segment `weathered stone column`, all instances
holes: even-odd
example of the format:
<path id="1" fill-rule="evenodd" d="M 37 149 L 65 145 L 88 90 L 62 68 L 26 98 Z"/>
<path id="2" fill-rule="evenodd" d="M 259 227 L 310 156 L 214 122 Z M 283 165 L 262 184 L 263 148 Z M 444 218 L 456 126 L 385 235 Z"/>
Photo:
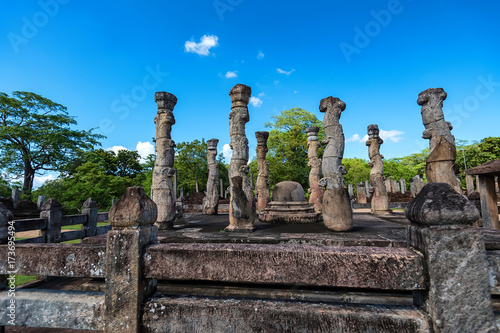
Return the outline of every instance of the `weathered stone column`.
<path id="1" fill-rule="evenodd" d="M 425 127 L 422 138 L 430 140 L 430 153 L 426 165 L 426 175 L 428 183 L 437 183 L 442 182 L 450 184 L 458 193 L 461 193 L 461 186 L 455 175 L 454 168 L 456 157 L 455 137 L 451 134 L 452 125 L 444 120 L 444 115 L 442 110 L 443 102 L 447 98 L 447 93 L 441 88 L 429 88 L 419 94 L 417 102 L 421 107 L 422 121 Z"/>
<path id="2" fill-rule="evenodd" d="M 480 201 L 482 214 L 483 226 L 484 228 L 491 229 L 500 230 L 500 225 L 498 215 L 497 195 L 495 185 L 495 176 L 490 175 L 479 174 L 478 179 L 477 187 L 480 195 Z"/>
<path id="3" fill-rule="evenodd" d="M 479 218 L 479 213 L 475 206 L 462 195 L 455 192 L 451 186 L 445 183 L 428 183 L 405 210 L 406 217 L 412 222 L 408 230 L 408 245 L 415 248 L 423 254 L 426 265 L 428 286 L 428 290 L 414 292 L 414 299 L 415 305 L 420 307 L 429 314 L 434 332 L 496 332 L 495 321 L 491 299 L 487 259 L 481 230 L 469 226 Z"/>
<path id="4" fill-rule="evenodd" d="M 339 122 L 340 117 L 346 106 L 344 102 L 339 99 L 330 96 L 320 101 L 320 111 L 325 113 L 323 124 L 325 135 L 324 143 L 327 145 L 324 152 L 322 163 L 322 169 L 323 177 L 320 181 L 320 186 L 326 187 L 323 198 L 323 205 L 322 207 L 324 223 L 327 228 L 334 231 L 347 231 L 353 228 L 352 212 L 349 197 L 344 181 L 343 176 L 346 172 L 345 167 L 341 165 L 344 151 L 345 140 L 341 124 Z"/>
<path id="5" fill-rule="evenodd" d="M 374 124 L 368 126 L 368 132 L 369 138 L 366 144 L 368 147 L 368 154 L 370 159 L 369 166 L 371 167 L 370 176 L 370 180 L 372 188 L 371 210 L 373 214 L 386 214 L 390 213 L 389 206 L 389 199 L 385 185 L 383 173 L 384 173 L 383 159 L 384 157 L 380 153 L 380 147 L 383 142 L 379 135 L 378 125 Z"/>
<path id="6" fill-rule="evenodd" d="M 365 193 L 367 198 L 369 198 L 371 195 L 371 191 L 370 193 L 371 187 L 369 180 L 365 180 Z"/>
<path id="7" fill-rule="evenodd" d="M 249 120 L 248 104 L 251 93 L 251 87 L 242 84 L 238 84 L 231 89 L 229 94 L 232 102 L 231 111 L 229 115 L 230 122 L 229 123 L 231 140 L 230 145 L 233 152 L 229 168 L 230 194 L 229 220 L 230 225 L 224 229 L 227 231 L 252 231 L 255 219 L 255 209 L 254 196 L 248 176 L 249 171 L 248 164 L 249 153 L 248 140 L 245 133 L 245 125 Z"/>
<path id="8" fill-rule="evenodd" d="M 468 195 L 472 193 L 474 190 L 474 181 L 472 175 L 467 175 L 467 174 L 465 175 L 466 181 L 466 185 L 467 193 Z"/>
<path id="9" fill-rule="evenodd" d="M 353 187 L 352 183 L 349 183 L 348 186 L 348 192 L 351 198 L 354 197 Z"/>
<path id="10" fill-rule="evenodd" d="M 256 183 L 257 203 L 257 210 L 260 211 L 265 208 L 266 208 L 270 200 L 269 181 L 269 163 L 266 159 L 266 155 L 268 151 L 267 142 L 269 136 L 269 132 L 264 131 L 254 132 L 257 140 L 257 149 L 256 147 L 258 170 L 258 175 Z"/>
<path id="11" fill-rule="evenodd" d="M 45 238 L 45 243 L 61 243 L 61 237 L 62 207 L 60 203 L 55 199 L 49 199 L 42 205 L 40 214 L 40 218 L 43 218 L 47 220 L 46 228 L 40 231 L 41 235 Z"/>
<path id="12" fill-rule="evenodd" d="M 145 300 L 154 294 L 157 283 L 155 279 L 145 279 L 143 273 L 145 246 L 157 243 L 157 228 L 154 224 L 157 217 L 157 206 L 152 200 L 148 198 L 142 187 L 136 186 L 127 188 L 126 192 L 116 204 L 109 210 L 109 218 L 112 229 L 107 235 L 106 258 L 106 276 L 105 309 L 106 332 L 121 332 L 125 333 L 132 332 L 142 332 L 142 310 Z"/>
<path id="13" fill-rule="evenodd" d="M 13 190 L 12 188 L 11 196 L 14 210 L 15 209 L 17 209 L 19 205 L 20 201 L 20 193 L 21 193 L 19 189 L 15 188 Z"/>
<path id="14" fill-rule="evenodd" d="M 218 211 L 219 196 L 217 187 L 218 185 L 218 179 L 219 175 L 218 166 L 216 162 L 217 150 L 218 139 L 212 139 L 207 141 L 207 150 L 208 172 L 208 178 L 206 188 L 206 195 L 203 201 L 203 210 L 204 214 L 209 215 L 216 215 Z"/>
<path id="15" fill-rule="evenodd" d="M 404 178 L 400 178 L 400 185 L 401 193 L 404 194 L 406 193 L 406 182 Z"/>
<path id="16" fill-rule="evenodd" d="M 176 171 L 173 167 L 175 151 L 174 152 L 175 143 L 171 138 L 171 129 L 175 121 L 173 110 L 177 102 L 177 98 L 173 94 L 166 92 L 155 92 L 155 100 L 158 110 L 155 120 L 156 128 L 156 159 L 152 179 L 152 200 L 156 203 L 158 210 L 158 216 L 156 224 L 160 230 L 172 228 L 175 215 L 175 200 L 172 179 Z"/>
<path id="17" fill-rule="evenodd" d="M 359 182 L 361 183 L 356 184 L 357 192 L 357 203 L 360 204 L 365 204 L 367 203 L 367 199 L 366 195 L 365 186 L 363 182 Z"/>
<path id="18" fill-rule="evenodd" d="M 91 237 L 97 235 L 97 216 L 98 210 L 97 203 L 92 198 L 88 198 L 83 204 L 82 213 L 83 215 L 87 215 L 87 221 L 83 224 L 83 228 L 85 231 L 85 237 Z"/>
<path id="19" fill-rule="evenodd" d="M 324 191 L 322 187 L 318 184 L 321 178 L 321 165 L 322 163 L 320 158 L 318 158 L 318 150 L 321 145 L 318 139 L 319 127 L 314 126 L 306 128 L 306 133 L 308 137 L 307 141 L 308 153 L 308 165 L 311 169 L 309 175 L 309 187 L 308 192 L 310 193 L 309 202 L 314 208 L 317 213 L 322 213 L 322 207 Z"/>

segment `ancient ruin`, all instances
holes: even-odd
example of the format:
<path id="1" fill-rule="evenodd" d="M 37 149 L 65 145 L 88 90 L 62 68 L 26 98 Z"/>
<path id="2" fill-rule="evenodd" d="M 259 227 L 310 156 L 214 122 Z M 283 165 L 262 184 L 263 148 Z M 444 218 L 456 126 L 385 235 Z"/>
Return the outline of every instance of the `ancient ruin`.
<path id="1" fill-rule="evenodd" d="M 173 169 L 175 150 L 174 152 L 175 143 L 171 138 L 171 129 L 175 122 L 173 111 L 178 99 L 173 94 L 166 92 L 155 92 L 155 101 L 157 104 L 158 111 L 154 121 L 156 125 L 156 133 L 155 137 L 156 143 L 156 159 L 153 172 L 151 189 L 153 201 L 157 204 L 158 210 L 158 216 L 156 224 L 160 230 L 165 229 L 172 228 L 175 215 L 175 199 L 172 180 L 177 170 Z"/>
<path id="2" fill-rule="evenodd" d="M 208 178 L 206 188 L 206 194 L 203 200 L 203 213 L 207 215 L 216 215 L 218 212 L 219 195 L 217 187 L 218 187 L 219 175 L 218 166 L 216 162 L 217 150 L 218 139 L 212 139 L 207 141 L 207 151 L 208 173 Z"/>
<path id="3" fill-rule="evenodd" d="M 368 154 L 370 159 L 369 166 L 371 167 L 370 176 L 371 190 L 372 194 L 371 199 L 371 210 L 373 214 L 385 214 L 390 213 L 389 206 L 389 198 L 385 186 L 383 172 L 384 174 L 383 155 L 380 154 L 380 147 L 383 142 L 379 135 L 378 125 L 373 124 L 368 126 L 368 132 L 369 138 L 366 143 L 368 147 Z"/>
<path id="4" fill-rule="evenodd" d="M 257 146 L 256 150 L 257 154 L 258 174 L 256 183 L 257 205 L 257 210 L 260 211 L 265 208 L 268 204 L 270 200 L 269 181 L 269 163 L 266 159 L 266 155 L 268 151 L 267 144 L 267 140 L 269 136 L 269 132 L 261 131 L 255 133 L 257 141 Z"/>
<path id="5" fill-rule="evenodd" d="M 422 121 L 425 127 L 422 138 L 430 140 L 430 152 L 426 166 L 426 175 L 428 183 L 445 183 L 449 184 L 459 193 L 461 193 L 461 186 L 455 174 L 454 168 L 456 157 L 455 137 L 451 134 L 452 125 L 444 120 L 443 108 L 443 101 L 447 98 L 447 93 L 441 88 L 429 88 L 419 94 L 417 102 L 421 107 Z"/>
<path id="6" fill-rule="evenodd" d="M 233 151 L 229 168 L 230 193 L 231 197 L 229 211 L 229 226 L 226 227 L 225 231 L 252 231 L 255 218 L 255 209 L 254 196 L 248 176 L 249 170 L 248 164 L 249 153 L 248 140 L 245 133 L 245 125 L 249 120 L 248 104 L 251 93 L 251 87 L 241 84 L 237 84 L 231 90 L 229 94 L 232 102 L 231 111 L 229 115 L 229 125 L 231 141 L 230 146 Z"/>
<path id="7" fill-rule="evenodd" d="M 273 189 L 272 198 L 271 202 L 259 214 L 259 219 L 261 222 L 274 223 L 298 223 L 302 224 L 307 223 L 315 223 L 321 221 L 321 214 L 316 212 L 314 208 L 306 201 L 303 188 L 299 183 L 292 181 L 284 181 L 275 185 Z"/>
<path id="8" fill-rule="evenodd" d="M 306 132 L 308 137 L 307 141 L 308 153 L 308 165 L 311 169 L 309 175 L 309 187 L 308 191 L 310 195 L 309 202 L 314 208 L 317 213 L 322 213 L 322 206 L 324 190 L 319 184 L 321 177 L 321 160 L 318 156 L 318 150 L 321 145 L 318 139 L 319 127 L 314 126 L 306 128 Z"/>
<path id="9" fill-rule="evenodd" d="M 345 167 L 341 166 L 344 150 L 345 140 L 341 124 L 339 122 L 340 117 L 346 106 L 344 102 L 339 99 L 330 96 L 320 101 L 320 111 L 325 113 L 323 124 L 325 135 L 324 143 L 327 145 L 324 152 L 322 163 L 322 169 L 323 177 L 320 181 L 320 185 L 326 187 L 323 198 L 323 206 L 322 210 L 324 223 L 327 228 L 334 231 L 346 231 L 352 229 L 353 225 L 352 218 L 352 211 L 348 193 L 345 187 L 343 176 L 346 172 Z"/>
<path id="10" fill-rule="evenodd" d="M 367 202 L 367 197 L 366 195 L 365 184 L 362 182 L 356 184 L 356 189 L 357 195 L 356 197 L 357 203 L 362 204 L 366 204 Z"/>

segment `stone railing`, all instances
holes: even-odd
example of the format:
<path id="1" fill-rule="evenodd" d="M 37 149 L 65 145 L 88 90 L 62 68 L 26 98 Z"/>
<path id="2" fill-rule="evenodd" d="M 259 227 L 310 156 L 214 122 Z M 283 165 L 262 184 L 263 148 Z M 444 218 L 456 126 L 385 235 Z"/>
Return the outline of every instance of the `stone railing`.
<path id="1" fill-rule="evenodd" d="M 140 188 L 129 188 L 126 193 L 109 212 L 112 229 L 107 236 L 107 244 L 16 244 L 15 269 L 10 269 L 4 260 L 0 261 L 0 275 L 10 273 L 53 276 L 105 278 L 105 292 L 16 290 L 16 325 L 23 326 L 100 330 L 108 332 L 286 332 L 496 332 L 490 293 L 497 291 L 500 272 L 497 252 L 486 254 L 479 230 L 468 226 L 476 216 L 451 188 L 443 190 L 431 186 L 423 190 L 407 210 L 407 216 L 413 222 L 408 229 L 408 246 L 402 248 L 363 246 L 324 246 L 284 244 L 185 243 L 158 243 L 157 228 L 153 225 L 156 219 L 156 206 Z M 409 295 L 409 304 L 391 303 L 394 297 L 379 297 L 378 303 L 342 304 L 334 300 L 317 299 L 298 298 L 280 299 L 269 296 L 276 291 L 293 292 L 298 286 L 314 291 L 337 290 L 344 295 L 356 290 L 366 296 L 388 293 Z M 7 291 L 0 293 L 0 325 L 8 325 L 9 296 Z M 187 283 L 192 294 L 163 295 L 182 283 Z M 213 284 L 221 288 L 215 296 L 207 297 L 206 284 Z M 0 245 L 0 258 L 7 258 L 9 245 Z M 163 289 L 161 295 L 155 291 L 160 285 Z M 439 202 L 425 199 L 442 198 Z"/>
<path id="2" fill-rule="evenodd" d="M 98 209 L 95 201 L 90 198 L 84 202 L 82 209 L 82 214 L 72 215 L 62 215 L 61 206 L 55 199 L 48 199 L 41 207 L 40 218 L 35 218 L 15 220 L 10 223 L 12 227 L 10 230 L 16 233 L 40 230 L 40 236 L 21 239 L 14 242 L 17 243 L 57 243 L 94 236 L 107 233 L 112 228 L 108 225 L 97 227 L 97 222 L 104 222 L 108 220 L 108 212 L 98 213 Z M 77 225 L 82 224 L 82 230 L 62 231 L 61 228 L 65 226 Z M 0 224 L 0 229 L 5 226 Z M 3 223 L 8 224 L 7 220 Z"/>

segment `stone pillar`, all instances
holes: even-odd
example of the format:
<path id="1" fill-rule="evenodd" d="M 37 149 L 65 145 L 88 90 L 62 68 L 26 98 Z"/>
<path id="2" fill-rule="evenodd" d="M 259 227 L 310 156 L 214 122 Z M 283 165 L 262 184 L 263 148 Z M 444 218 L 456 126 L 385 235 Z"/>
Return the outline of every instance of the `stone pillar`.
<path id="1" fill-rule="evenodd" d="M 400 183 L 395 180 L 394 179 L 393 185 L 394 183 L 395 192 L 401 192 Z"/>
<path id="2" fill-rule="evenodd" d="M 306 132 L 308 137 L 307 141 L 308 153 L 308 165 L 311 169 L 309 175 L 309 187 L 308 192 L 310 193 L 309 202 L 314 208 L 317 213 L 322 213 L 322 206 L 324 191 L 322 187 L 319 184 L 321 177 L 321 165 L 322 163 L 320 158 L 318 158 L 318 150 L 321 145 L 318 139 L 318 135 L 320 128 L 315 126 L 306 128 Z"/>
<path id="3" fill-rule="evenodd" d="M 14 188 L 13 190 L 12 188 L 12 192 L 11 196 L 14 210 L 15 209 L 17 209 L 19 205 L 20 201 L 20 190 L 16 188 Z"/>
<path id="4" fill-rule="evenodd" d="M 270 202 L 269 179 L 269 163 L 266 159 L 266 155 L 268 151 L 267 142 L 269 136 L 269 132 L 264 131 L 254 132 L 257 140 L 257 149 L 256 147 L 258 170 L 258 175 L 256 183 L 257 203 L 257 210 L 260 211 L 267 207 L 268 203 Z"/>
<path id="5" fill-rule="evenodd" d="M 325 113 L 323 124 L 325 135 L 324 143 L 326 144 L 322 162 L 322 169 L 323 177 L 320 181 L 320 186 L 326 187 L 323 198 L 323 204 L 322 209 L 325 226 L 329 229 L 335 231 L 347 231 L 353 228 L 352 211 L 348 193 L 345 185 L 343 176 L 346 172 L 345 167 L 341 165 L 343 157 L 345 142 L 342 126 L 339 122 L 340 117 L 346 106 L 344 102 L 339 99 L 330 96 L 321 100 L 320 107 L 320 111 Z"/>
<path id="6" fill-rule="evenodd" d="M 365 186 L 362 181 L 361 183 L 357 184 L 357 203 L 361 204 L 365 204 L 367 203 L 367 199 L 365 190 Z"/>
<path id="7" fill-rule="evenodd" d="M 404 178 L 400 178 L 400 185 L 401 193 L 404 194 L 406 193 L 406 182 Z"/>
<path id="8" fill-rule="evenodd" d="M 441 88 L 429 88 L 419 94 L 417 102 L 421 107 L 422 121 L 425 128 L 422 138 L 430 140 L 430 153 L 426 165 L 426 174 L 428 183 L 449 183 L 458 193 L 462 193 L 460 184 L 455 176 L 454 167 L 456 156 L 455 138 L 451 133 L 452 125 L 444 120 L 444 115 L 442 110 L 443 102 L 447 96 L 446 92 Z"/>
<path id="9" fill-rule="evenodd" d="M 38 210 L 41 210 L 41 207 L 45 201 L 45 196 L 41 195 L 39 196 L 38 197 L 37 202 L 37 206 Z"/>
<path id="10" fill-rule="evenodd" d="M 371 191 L 370 193 L 371 187 L 370 182 L 367 180 L 365 180 L 365 193 L 367 198 L 371 196 Z"/>
<path id="11" fill-rule="evenodd" d="M 413 177 L 411 180 L 410 178 L 410 186 L 411 196 L 414 197 L 417 195 L 416 184 L 415 180 L 414 179 Z"/>
<path id="12" fill-rule="evenodd" d="M 389 206 L 389 200 L 384 181 L 384 176 L 383 155 L 380 154 L 380 147 L 383 142 L 379 135 L 378 125 L 374 124 L 368 126 L 368 134 L 369 138 L 366 143 L 368 147 L 368 154 L 370 159 L 369 166 L 371 167 L 370 176 L 370 180 L 372 188 L 371 210 L 373 214 L 386 214 L 390 213 Z"/>
<path id="13" fill-rule="evenodd" d="M 391 179 L 387 178 L 384 181 L 384 182 L 386 189 L 387 192 L 391 192 L 392 188 L 391 183 Z"/>
<path id="14" fill-rule="evenodd" d="M 223 181 L 222 179 L 219 180 L 220 184 L 220 189 L 219 193 L 220 197 L 223 197 L 224 196 L 224 192 Z"/>
<path id="15" fill-rule="evenodd" d="M 207 141 L 207 150 L 208 172 L 208 178 L 206 188 L 206 195 L 203 200 L 203 210 L 204 214 L 209 215 L 216 215 L 218 211 L 219 196 L 217 187 L 219 174 L 218 170 L 218 166 L 216 162 L 217 150 L 218 139 L 212 139 Z"/>
<path id="16" fill-rule="evenodd" d="M 45 243 L 60 243 L 61 239 L 61 225 L 62 217 L 61 204 L 55 199 L 49 199 L 42 205 L 40 214 L 40 218 L 46 219 L 47 221 L 46 229 L 41 230 L 41 234 L 45 239 Z"/>
<path id="17" fill-rule="evenodd" d="M 474 190 L 474 181 L 472 175 L 465 175 L 466 181 L 466 187 L 467 193 L 468 195 L 472 193 Z"/>
<path id="18" fill-rule="evenodd" d="M 483 227 L 489 229 L 500 230 L 500 227 L 498 215 L 497 196 L 495 182 L 495 177 L 488 175 L 478 175 L 478 181 L 477 186 L 480 196 L 481 212 L 482 210 Z"/>
<path id="19" fill-rule="evenodd" d="M 144 255 L 146 246 L 157 243 L 157 228 L 154 224 L 157 218 L 157 205 L 147 196 L 142 187 L 136 186 L 127 188 L 126 192 L 116 204 L 109 210 L 109 218 L 112 229 L 107 235 L 106 258 L 106 276 L 105 309 L 106 332 L 142 332 L 142 310 L 144 302 L 156 292 L 156 279 L 144 279 L 143 265 Z"/>
<path id="20" fill-rule="evenodd" d="M 177 170 L 173 170 L 176 172 L 174 172 L 173 181 L 173 196 L 176 200 L 177 198 Z"/>
<path id="21" fill-rule="evenodd" d="M 249 153 L 248 140 L 245 133 L 245 125 L 249 120 L 248 105 L 251 92 L 251 87 L 242 84 L 238 84 L 231 89 L 229 94 L 232 102 L 231 111 L 229 115 L 230 122 L 229 122 L 231 142 L 230 146 L 233 151 L 229 168 L 230 194 L 229 221 L 230 225 L 224 229 L 227 231 L 252 231 L 255 218 L 255 207 L 254 196 L 248 176 L 249 170 L 248 164 Z"/>
<path id="22" fill-rule="evenodd" d="M 351 198 L 354 197 L 353 187 L 352 183 L 349 183 L 348 186 L 348 192 Z"/>
<path id="23" fill-rule="evenodd" d="M 449 185 L 445 183 L 428 183 L 405 210 L 406 216 L 411 222 L 408 232 L 408 246 L 416 249 L 423 254 L 425 263 L 428 285 L 428 290 L 414 292 L 414 304 L 427 312 L 434 332 L 496 332 L 495 321 L 491 300 L 487 259 L 481 230 L 469 226 L 480 217 L 475 206 L 463 196 L 459 194 Z"/>
<path id="24" fill-rule="evenodd" d="M 85 231 L 85 237 L 91 237 L 97 235 L 97 215 L 98 211 L 97 204 L 92 198 L 88 198 L 83 204 L 82 213 L 83 215 L 87 215 L 87 221 L 83 224 L 83 228 Z"/>
<path id="25" fill-rule="evenodd" d="M 152 179 L 152 200 L 156 203 L 158 210 L 158 215 L 156 224 L 160 230 L 172 228 L 175 215 L 175 200 L 172 179 L 175 174 L 175 168 L 173 170 L 175 150 L 174 152 L 175 143 L 171 138 L 171 129 L 175 121 L 173 110 L 177 102 L 177 98 L 173 94 L 166 92 L 155 92 L 155 100 L 158 110 L 155 120 L 156 128 L 156 159 Z"/>

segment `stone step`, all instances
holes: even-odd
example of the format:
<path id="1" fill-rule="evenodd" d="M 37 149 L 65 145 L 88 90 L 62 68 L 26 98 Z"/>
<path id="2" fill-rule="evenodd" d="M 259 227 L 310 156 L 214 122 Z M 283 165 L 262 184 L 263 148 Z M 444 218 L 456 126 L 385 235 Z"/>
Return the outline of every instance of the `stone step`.
<path id="1" fill-rule="evenodd" d="M 229 332 L 340 332 L 396 332 L 400 333 L 411 332 L 429 332 L 430 328 L 426 317 L 421 311 L 409 306 L 357 305 L 340 305 L 319 303 L 274 301 L 225 298 L 220 299 L 191 297 L 164 297 L 148 301 L 145 305 L 143 320 L 144 332 Z"/>

